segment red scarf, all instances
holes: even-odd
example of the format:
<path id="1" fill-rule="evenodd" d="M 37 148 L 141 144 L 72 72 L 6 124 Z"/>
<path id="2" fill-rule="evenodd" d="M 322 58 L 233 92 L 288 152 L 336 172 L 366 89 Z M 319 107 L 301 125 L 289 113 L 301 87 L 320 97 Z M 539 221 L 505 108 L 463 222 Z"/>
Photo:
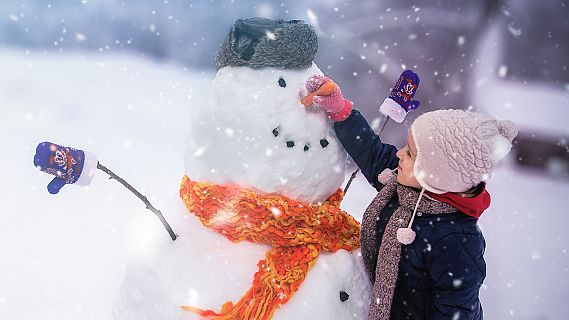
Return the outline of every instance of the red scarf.
<path id="1" fill-rule="evenodd" d="M 463 213 L 474 218 L 478 219 L 486 209 L 490 206 L 491 198 L 489 194 L 486 189 L 486 184 L 483 189 L 480 193 L 473 197 L 464 197 L 454 193 L 435 194 L 431 192 L 426 192 L 428 196 L 434 199 L 451 205 L 458 210 Z"/>

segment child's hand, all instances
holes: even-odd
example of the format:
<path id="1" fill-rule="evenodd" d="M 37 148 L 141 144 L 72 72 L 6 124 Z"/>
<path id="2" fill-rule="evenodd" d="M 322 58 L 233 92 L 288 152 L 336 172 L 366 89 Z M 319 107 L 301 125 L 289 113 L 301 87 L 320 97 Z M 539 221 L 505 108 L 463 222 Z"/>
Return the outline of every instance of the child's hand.
<path id="1" fill-rule="evenodd" d="M 334 90 L 328 95 L 322 96 L 318 95 L 314 96 L 313 101 L 314 105 L 318 106 L 326 110 L 329 116 L 332 121 L 341 121 L 346 119 L 350 115 L 352 108 L 352 102 L 344 98 L 339 87 L 335 84 Z M 317 75 L 310 77 L 306 84 L 306 88 L 309 93 L 315 92 L 317 90 L 323 85 L 329 81 L 331 81 L 329 78 L 322 75 Z"/>

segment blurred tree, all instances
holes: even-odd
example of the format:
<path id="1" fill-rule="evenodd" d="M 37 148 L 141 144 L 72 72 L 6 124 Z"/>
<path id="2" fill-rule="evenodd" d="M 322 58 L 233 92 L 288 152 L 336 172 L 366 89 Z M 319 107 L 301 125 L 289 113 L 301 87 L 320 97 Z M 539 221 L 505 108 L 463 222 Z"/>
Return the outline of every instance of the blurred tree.
<path id="1" fill-rule="evenodd" d="M 422 100 L 421 112 L 410 113 L 407 123 L 411 122 L 422 112 L 442 108 L 467 108 L 470 104 L 468 91 L 475 81 L 472 77 L 478 58 L 475 53 L 480 40 L 489 24 L 495 19 L 501 3 L 496 0 L 474 1 L 455 0 L 422 2 L 406 0 L 400 1 L 382 1 L 361 3 L 356 1 L 347 2 L 342 6 L 318 10 L 318 26 L 321 33 L 321 50 L 317 61 L 322 69 L 336 79 L 355 102 L 357 107 L 370 119 L 380 116 L 377 109 L 401 71 L 408 68 L 416 70 L 422 78 L 417 99 Z M 406 130 L 404 126 L 395 126 L 385 132 L 389 142 L 400 143 L 404 141 Z"/>

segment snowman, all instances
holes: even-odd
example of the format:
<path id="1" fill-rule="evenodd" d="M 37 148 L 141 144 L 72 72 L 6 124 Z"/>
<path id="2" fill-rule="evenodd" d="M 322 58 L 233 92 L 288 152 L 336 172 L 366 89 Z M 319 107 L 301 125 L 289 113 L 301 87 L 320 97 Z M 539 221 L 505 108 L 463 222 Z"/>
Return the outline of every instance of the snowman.
<path id="1" fill-rule="evenodd" d="M 201 104 L 192 106 L 189 137 L 185 153 L 185 174 L 180 187 L 181 205 L 176 231 L 179 236 L 175 242 L 159 242 L 142 257 L 133 256 L 126 268 L 126 277 L 114 304 L 113 315 L 116 320 L 168 319 L 362 319 L 366 317 L 371 289 L 359 253 L 359 224 L 339 207 L 343 194 L 339 188 L 344 180 L 347 155 L 336 136 L 331 122 L 322 109 L 303 106 L 300 99 L 308 95 L 306 84 L 311 76 L 323 74 L 313 62 L 317 49 L 317 38 L 312 26 L 298 20 L 289 21 L 252 18 L 235 22 L 216 56 L 217 73 Z"/>

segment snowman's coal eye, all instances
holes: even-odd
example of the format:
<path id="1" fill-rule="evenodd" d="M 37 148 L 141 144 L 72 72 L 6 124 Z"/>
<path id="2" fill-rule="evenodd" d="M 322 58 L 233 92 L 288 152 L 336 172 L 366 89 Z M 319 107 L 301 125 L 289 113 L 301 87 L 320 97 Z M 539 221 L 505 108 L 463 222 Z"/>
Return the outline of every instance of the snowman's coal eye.
<path id="1" fill-rule="evenodd" d="M 279 78 L 278 82 L 279 86 L 284 88 L 285 86 L 286 88 L 286 82 L 282 77 L 280 78 Z"/>
<path id="2" fill-rule="evenodd" d="M 321 139 L 320 142 L 320 146 L 321 144 L 322 148 L 326 148 L 324 147 L 328 146 L 329 142 L 325 139 Z"/>
<path id="3" fill-rule="evenodd" d="M 339 295 L 341 302 L 344 302 L 348 300 L 349 298 L 349 294 L 342 290 L 343 291 L 340 291 Z"/>

